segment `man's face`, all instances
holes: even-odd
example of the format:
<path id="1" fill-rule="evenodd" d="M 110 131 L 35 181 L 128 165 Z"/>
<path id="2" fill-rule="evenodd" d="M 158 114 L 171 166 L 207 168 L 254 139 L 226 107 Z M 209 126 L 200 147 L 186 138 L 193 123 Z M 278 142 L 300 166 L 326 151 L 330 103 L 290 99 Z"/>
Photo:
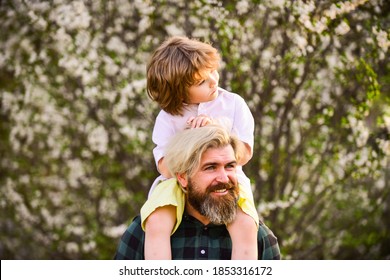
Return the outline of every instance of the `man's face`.
<path id="1" fill-rule="evenodd" d="M 233 148 L 229 145 L 222 148 L 215 148 L 209 149 L 202 155 L 199 167 L 191 177 L 181 182 L 182 186 L 187 188 L 188 192 L 188 203 L 198 212 L 209 219 L 211 223 L 218 224 L 230 223 L 234 218 L 236 213 L 238 196 L 238 192 L 236 172 L 236 167 L 237 163 L 234 154 Z"/>

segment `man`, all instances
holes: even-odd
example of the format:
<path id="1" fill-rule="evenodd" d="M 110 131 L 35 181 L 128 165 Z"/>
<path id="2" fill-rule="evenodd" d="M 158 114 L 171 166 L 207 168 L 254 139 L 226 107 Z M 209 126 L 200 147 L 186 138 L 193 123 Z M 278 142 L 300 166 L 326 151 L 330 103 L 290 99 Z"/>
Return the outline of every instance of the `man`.
<path id="1" fill-rule="evenodd" d="M 179 186 L 174 195 L 183 200 L 183 206 L 175 205 L 177 207 L 183 207 L 182 216 L 178 217 L 180 221 L 178 228 L 171 236 L 172 259 L 231 259 L 232 243 L 225 224 L 230 223 L 234 220 L 240 195 L 237 183 L 236 169 L 243 147 L 240 141 L 227 133 L 225 129 L 217 125 L 208 125 L 203 127 L 184 131 L 176 135 L 167 147 L 165 159 L 170 172 L 175 175 L 177 182 Z M 144 247 L 145 235 L 141 225 L 140 218 L 136 217 L 122 237 L 116 253 L 115 259 L 144 259 Z M 269 229 L 260 220 L 258 232 L 258 259 L 280 259 L 280 253 L 277 239 Z M 164 188 L 164 184 L 159 184 L 160 188 Z"/>

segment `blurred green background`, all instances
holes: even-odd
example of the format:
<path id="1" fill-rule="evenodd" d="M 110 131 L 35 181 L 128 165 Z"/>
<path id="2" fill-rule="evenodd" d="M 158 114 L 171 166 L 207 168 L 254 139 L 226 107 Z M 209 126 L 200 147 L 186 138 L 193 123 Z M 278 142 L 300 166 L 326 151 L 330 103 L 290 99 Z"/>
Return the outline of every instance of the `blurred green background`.
<path id="1" fill-rule="evenodd" d="M 256 122 L 254 157 L 245 167 L 245 171 L 252 181 L 259 214 L 278 237 L 284 259 L 390 259 L 390 74 L 389 53 L 390 3 L 385 0 L 318 1 L 288 0 L 195 1 L 175 0 L 98 0 L 72 1 L 64 0 L 42 1 L 2 0 L 0 7 L 0 259 L 112 259 L 120 237 L 145 200 L 150 186 L 157 174 L 152 155 L 151 133 L 155 117 L 159 109 L 146 95 L 145 67 L 152 51 L 170 35 L 185 35 L 210 42 L 222 53 L 219 85 L 244 97 L 250 107 Z"/>

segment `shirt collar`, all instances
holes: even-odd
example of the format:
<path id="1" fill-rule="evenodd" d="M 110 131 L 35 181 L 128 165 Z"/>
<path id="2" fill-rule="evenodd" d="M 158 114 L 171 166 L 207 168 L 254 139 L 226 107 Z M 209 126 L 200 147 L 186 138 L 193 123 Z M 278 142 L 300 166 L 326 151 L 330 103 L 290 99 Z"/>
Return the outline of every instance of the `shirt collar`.
<path id="1" fill-rule="evenodd" d="M 188 214 L 186 210 L 184 210 L 183 216 L 183 220 L 184 219 L 190 222 L 200 226 L 203 227 L 216 227 L 225 226 L 223 225 L 217 225 L 210 223 L 206 225 L 201 222 L 197 219 L 189 214 Z"/>

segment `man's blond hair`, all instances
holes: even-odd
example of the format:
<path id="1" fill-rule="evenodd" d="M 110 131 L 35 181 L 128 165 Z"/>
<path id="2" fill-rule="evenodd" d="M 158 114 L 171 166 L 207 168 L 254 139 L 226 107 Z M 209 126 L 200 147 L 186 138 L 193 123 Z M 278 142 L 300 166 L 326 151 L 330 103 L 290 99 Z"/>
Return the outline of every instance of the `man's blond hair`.
<path id="1" fill-rule="evenodd" d="M 243 152 L 244 147 L 242 142 L 235 136 L 229 134 L 225 128 L 220 125 L 212 124 L 198 128 L 185 130 L 176 134 L 170 141 L 166 149 L 164 160 L 172 176 L 179 174 L 186 174 L 191 177 L 197 169 L 199 167 L 202 155 L 209 149 L 216 148 L 222 148 L 231 145 L 234 151 L 236 161 L 238 162 Z"/>

